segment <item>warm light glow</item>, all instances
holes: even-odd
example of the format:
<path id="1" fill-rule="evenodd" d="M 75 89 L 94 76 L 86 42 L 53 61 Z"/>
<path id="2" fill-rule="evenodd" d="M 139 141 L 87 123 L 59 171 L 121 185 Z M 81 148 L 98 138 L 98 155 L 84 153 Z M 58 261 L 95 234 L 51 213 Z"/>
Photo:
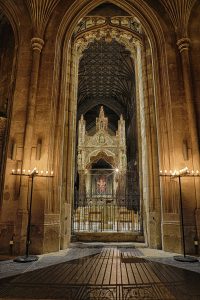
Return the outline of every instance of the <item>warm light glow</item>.
<path id="1" fill-rule="evenodd" d="M 17 172 L 20 172 L 20 169 L 17 169 Z"/>
<path id="2" fill-rule="evenodd" d="M 15 169 L 12 169 L 12 173 L 15 173 Z"/>
<path id="3" fill-rule="evenodd" d="M 160 173 L 162 173 L 162 170 L 160 170 Z"/>
<path id="4" fill-rule="evenodd" d="M 46 174 L 48 174 L 48 171 L 46 171 Z"/>
<path id="5" fill-rule="evenodd" d="M 167 173 L 167 170 L 165 170 L 165 173 Z"/>
<path id="6" fill-rule="evenodd" d="M 23 169 L 23 173 L 25 173 L 25 169 Z"/>
<path id="7" fill-rule="evenodd" d="M 28 170 L 28 174 L 29 173 L 32 171 Z"/>
<path id="8" fill-rule="evenodd" d="M 172 170 L 170 170 L 170 174 L 172 174 Z"/>
<path id="9" fill-rule="evenodd" d="M 43 174 L 43 170 L 41 170 L 41 174 Z"/>
<path id="10" fill-rule="evenodd" d="M 199 174 L 199 170 L 198 171 L 197 169 L 196 174 Z"/>
<path id="11" fill-rule="evenodd" d="M 51 175 L 53 175 L 53 171 L 51 171 Z"/>
<path id="12" fill-rule="evenodd" d="M 115 170 L 118 174 L 119 170 L 117 167 Z"/>
<path id="13" fill-rule="evenodd" d="M 186 167 L 184 168 L 179 170 L 179 174 L 182 174 L 180 175 L 184 174 L 189 173 L 189 171 L 188 167 Z"/>

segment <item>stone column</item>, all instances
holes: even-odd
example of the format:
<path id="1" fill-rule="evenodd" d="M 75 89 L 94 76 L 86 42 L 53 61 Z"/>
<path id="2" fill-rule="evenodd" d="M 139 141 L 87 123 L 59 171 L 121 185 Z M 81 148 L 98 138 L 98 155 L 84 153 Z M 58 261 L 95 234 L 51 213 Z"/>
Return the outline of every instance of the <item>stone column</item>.
<path id="1" fill-rule="evenodd" d="M 193 168 L 199 168 L 199 155 L 198 140 L 197 127 L 196 118 L 193 99 L 192 90 L 191 69 L 190 65 L 189 54 L 190 40 L 187 38 L 183 38 L 178 40 L 177 44 L 180 52 L 182 64 L 182 69 L 184 85 L 185 99 L 186 99 L 187 107 L 188 119 L 190 126 L 189 125 L 191 140 L 192 152 Z"/>
<path id="2" fill-rule="evenodd" d="M 26 169 L 26 170 L 30 168 L 32 143 L 35 113 L 36 100 L 38 83 L 39 71 L 40 60 L 41 52 L 44 42 L 41 38 L 37 37 L 31 38 L 32 54 L 32 63 L 30 79 L 28 100 L 27 107 L 27 112 L 25 134 L 24 141 L 23 165 L 22 169 Z M 18 253 L 23 253 L 24 249 L 24 245 L 26 236 L 27 216 L 27 202 L 28 182 L 27 178 L 22 178 L 21 184 L 20 197 L 18 206 L 17 223 L 17 227 L 16 229 L 18 245 L 16 246 Z"/>
<path id="3" fill-rule="evenodd" d="M 3 169 L 4 167 L 4 155 L 6 132 L 7 120 L 8 119 L 4 117 L 0 117 L 0 176 L 1 174 L 0 181 L 0 188 L 2 188 Z M 1 196 L 0 198 L 1 200 Z M 1 190 L 2 192 L 2 189 Z"/>
<path id="4" fill-rule="evenodd" d="M 39 72 L 40 59 L 41 53 L 44 43 L 43 39 L 35 37 L 31 39 L 32 52 L 33 50 L 32 65 L 29 93 L 28 102 L 27 113 L 26 126 L 25 135 L 24 154 L 24 158 L 23 167 L 25 168 L 30 168 L 31 152 L 32 143 L 35 111 L 36 101 L 37 91 Z"/>
<path id="5" fill-rule="evenodd" d="M 138 43 L 137 48 L 137 63 L 136 68 L 137 78 L 136 76 L 138 105 L 137 111 L 140 122 L 138 127 L 140 130 L 139 143 L 138 147 L 140 152 L 140 170 L 141 196 L 143 202 L 141 206 L 144 223 L 144 234 L 149 246 L 157 249 L 161 248 L 161 204 L 159 184 L 157 142 L 154 97 L 153 89 L 149 88 L 153 87 L 152 76 L 152 68 L 149 69 L 145 58 L 146 54 L 145 48 L 142 43 Z"/>
<path id="6" fill-rule="evenodd" d="M 190 137 L 191 159 L 191 163 L 190 167 L 194 170 L 199 170 L 200 165 L 199 164 L 199 149 L 198 142 L 197 123 L 193 98 L 192 87 L 191 69 L 190 62 L 189 54 L 190 40 L 189 38 L 182 38 L 177 41 L 178 48 L 180 52 L 182 65 L 182 69 L 184 86 L 185 97 L 186 101 L 188 118 L 189 126 L 188 125 Z M 196 201 L 196 208 L 195 213 L 197 234 L 200 241 L 200 185 L 199 178 L 195 178 L 194 181 L 195 197 L 194 201 Z"/>
<path id="7" fill-rule="evenodd" d="M 39 73 L 39 69 L 41 52 L 44 42 L 41 38 L 37 38 L 35 37 L 31 39 L 32 52 L 32 66 L 30 79 L 29 92 L 27 107 L 27 113 L 25 133 L 24 142 L 23 165 L 23 169 L 27 170 L 30 168 L 32 143 L 35 113 L 36 99 Z M 27 180 L 24 179 L 22 182 L 21 189 L 20 201 L 19 206 L 18 208 L 22 210 L 26 210 L 27 188 Z"/>

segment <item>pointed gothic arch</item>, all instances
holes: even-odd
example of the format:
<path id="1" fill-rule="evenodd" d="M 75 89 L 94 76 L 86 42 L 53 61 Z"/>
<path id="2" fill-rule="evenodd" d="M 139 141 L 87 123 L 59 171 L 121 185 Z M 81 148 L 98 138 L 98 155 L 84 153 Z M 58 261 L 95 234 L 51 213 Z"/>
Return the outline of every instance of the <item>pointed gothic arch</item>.
<path id="1" fill-rule="evenodd" d="M 163 99 L 170 102 L 169 88 L 165 50 L 164 35 L 160 24 L 156 16 L 149 6 L 143 2 L 138 5 L 137 2 L 131 4 L 126 1 L 110 1 L 109 2 L 137 17 L 141 23 L 147 37 L 149 45 L 149 50 L 152 62 L 152 73 L 154 82 L 152 87 L 153 93 L 151 101 L 151 108 L 155 113 L 152 117 L 153 131 L 151 131 L 146 141 L 146 162 L 143 162 L 142 168 L 148 167 L 141 177 L 141 185 L 149 192 L 144 192 L 143 207 L 152 213 L 144 213 L 144 217 L 148 228 L 146 232 L 146 239 L 151 246 L 161 248 L 161 202 L 160 197 L 158 164 L 162 165 L 162 157 L 158 155 L 162 143 L 160 137 L 161 135 L 159 131 L 161 118 L 165 120 L 171 116 L 159 116 L 159 108 L 162 104 Z M 69 210 L 73 197 L 73 160 L 75 132 L 74 125 L 76 121 L 75 115 L 76 109 L 76 98 L 74 86 L 77 84 L 77 65 L 73 63 L 74 59 L 74 55 L 71 42 L 73 31 L 78 21 L 92 9 L 106 1 L 92 1 L 84 6 L 77 2 L 66 12 L 60 25 L 57 37 L 57 43 L 55 63 L 55 73 L 53 85 L 52 103 L 52 107 L 56 107 L 58 102 L 59 104 L 56 111 L 59 116 L 59 123 L 66 124 L 65 128 L 61 132 L 60 138 L 52 142 L 52 156 L 48 158 L 52 161 L 53 155 L 57 157 L 55 169 L 62 165 L 64 166 L 63 170 L 58 172 L 54 184 L 55 186 L 66 177 L 66 192 L 63 193 L 57 190 L 57 195 Z M 68 230 L 68 238 L 63 232 L 63 240 L 70 239 L 70 234 Z M 61 84 L 59 88 L 58 76 L 61 71 Z M 143 126 L 146 120 L 141 108 Z M 163 56 L 159 65 L 158 61 L 158 55 Z M 56 124 L 55 109 L 52 113 Z M 58 89 L 62 90 L 58 101 Z M 160 76 L 161 69 L 166 76 Z M 60 143 L 63 137 L 65 137 L 64 144 Z M 62 226 L 64 232 L 64 227 L 71 225 L 69 223 Z M 147 108 L 146 115 L 151 109 Z M 67 154 L 63 159 L 63 153 Z M 170 145 L 170 140 L 166 142 Z M 147 155 L 148 150 L 151 155 Z M 147 178 L 144 174 L 149 174 Z M 61 148 L 57 145 L 63 145 Z M 59 68 L 62 64 L 62 69 Z M 161 89 L 162 91 L 162 99 L 161 96 Z M 156 219 L 156 222 L 151 221 Z"/>

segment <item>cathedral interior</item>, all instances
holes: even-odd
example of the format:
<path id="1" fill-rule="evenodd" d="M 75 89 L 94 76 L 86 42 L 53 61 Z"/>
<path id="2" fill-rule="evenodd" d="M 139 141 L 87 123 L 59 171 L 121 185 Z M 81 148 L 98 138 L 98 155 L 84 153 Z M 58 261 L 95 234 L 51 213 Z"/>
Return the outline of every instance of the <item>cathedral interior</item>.
<path id="1" fill-rule="evenodd" d="M 68 249 L 71 242 L 102 242 L 107 243 L 130 242 L 144 243 L 148 248 L 177 254 L 200 255 L 200 158 L 199 154 L 200 126 L 200 2 L 196 0 L 56 0 L 0 0 L 0 212 L 0 254 L 9 254 L 10 249 L 14 255 L 23 255 L 26 248 L 28 254 L 39 255 Z"/>

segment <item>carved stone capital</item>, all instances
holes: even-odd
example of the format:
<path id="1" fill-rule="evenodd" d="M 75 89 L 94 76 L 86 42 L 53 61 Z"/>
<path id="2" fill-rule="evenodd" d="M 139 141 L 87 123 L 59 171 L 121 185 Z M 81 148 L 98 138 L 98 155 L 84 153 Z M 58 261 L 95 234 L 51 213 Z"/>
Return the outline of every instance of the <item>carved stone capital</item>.
<path id="1" fill-rule="evenodd" d="M 44 44 L 44 40 L 40 38 L 36 37 L 35 37 L 31 39 L 31 44 L 33 51 L 37 51 L 41 52 Z"/>
<path id="2" fill-rule="evenodd" d="M 180 54 L 183 50 L 184 51 L 186 50 L 187 52 L 190 46 L 190 39 L 188 38 L 180 38 L 182 39 L 178 39 L 177 43 L 179 51 L 180 51 Z"/>

